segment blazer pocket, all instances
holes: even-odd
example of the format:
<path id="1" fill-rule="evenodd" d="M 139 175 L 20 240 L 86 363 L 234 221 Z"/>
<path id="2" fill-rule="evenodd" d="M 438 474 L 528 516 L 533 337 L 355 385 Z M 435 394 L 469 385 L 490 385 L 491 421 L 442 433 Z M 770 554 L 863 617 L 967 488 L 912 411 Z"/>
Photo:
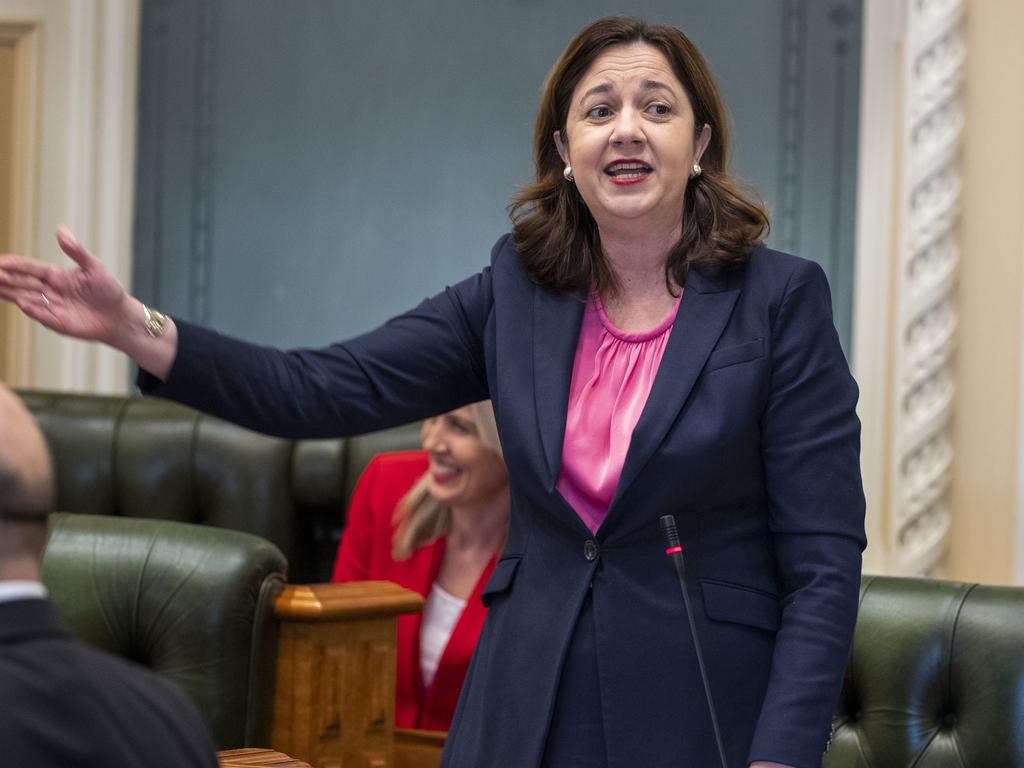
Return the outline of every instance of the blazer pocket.
<path id="1" fill-rule="evenodd" d="M 710 355 L 704 369 L 704 373 L 760 358 L 764 355 L 764 338 L 759 338 L 752 341 L 716 350 Z"/>
<path id="2" fill-rule="evenodd" d="M 485 607 L 489 607 L 494 597 L 510 589 L 521 558 L 518 556 L 500 559 L 491 575 L 481 594 L 481 600 Z"/>
<path id="3" fill-rule="evenodd" d="M 702 590 L 706 614 L 711 619 L 743 624 L 771 631 L 779 630 L 781 617 L 781 606 L 778 598 L 766 592 L 741 585 L 701 578 L 700 585 Z"/>

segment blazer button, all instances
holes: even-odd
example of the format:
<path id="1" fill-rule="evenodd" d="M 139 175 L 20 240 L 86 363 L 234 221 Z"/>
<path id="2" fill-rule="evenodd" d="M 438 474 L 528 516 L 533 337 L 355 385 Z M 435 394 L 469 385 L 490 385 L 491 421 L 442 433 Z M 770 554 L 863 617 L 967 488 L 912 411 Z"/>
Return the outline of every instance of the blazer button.
<path id="1" fill-rule="evenodd" d="M 595 541 L 587 539 L 584 544 L 584 556 L 586 560 L 591 561 L 595 560 L 598 556 L 599 552 L 598 546 Z"/>

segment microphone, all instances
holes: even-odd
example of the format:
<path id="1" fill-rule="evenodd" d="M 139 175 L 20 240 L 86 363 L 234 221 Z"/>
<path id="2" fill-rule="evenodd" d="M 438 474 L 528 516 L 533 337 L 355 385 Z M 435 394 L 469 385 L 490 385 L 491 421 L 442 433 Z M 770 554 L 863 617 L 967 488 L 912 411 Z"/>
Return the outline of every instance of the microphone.
<path id="1" fill-rule="evenodd" d="M 666 543 L 666 553 L 674 564 L 683 598 L 691 635 L 702 680 L 705 696 L 722 768 L 728 768 L 723 743 L 702 653 L 702 649 L 697 632 L 686 584 L 683 553 L 674 516 L 665 514 L 659 520 Z"/>

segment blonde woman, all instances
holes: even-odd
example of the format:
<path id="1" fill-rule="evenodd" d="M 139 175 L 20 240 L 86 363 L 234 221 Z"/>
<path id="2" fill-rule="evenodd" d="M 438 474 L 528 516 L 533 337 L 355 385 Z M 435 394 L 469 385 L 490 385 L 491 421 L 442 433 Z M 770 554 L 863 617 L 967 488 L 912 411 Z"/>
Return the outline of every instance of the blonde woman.
<path id="1" fill-rule="evenodd" d="M 396 705 L 396 726 L 445 730 L 449 728 L 461 686 L 486 615 L 481 596 L 506 538 L 510 505 L 507 474 L 489 401 L 469 405 L 424 422 L 423 450 L 380 454 L 369 463 L 354 492 L 333 575 L 333 581 L 384 579 L 421 593 L 427 599 L 423 613 L 399 617 Z"/>

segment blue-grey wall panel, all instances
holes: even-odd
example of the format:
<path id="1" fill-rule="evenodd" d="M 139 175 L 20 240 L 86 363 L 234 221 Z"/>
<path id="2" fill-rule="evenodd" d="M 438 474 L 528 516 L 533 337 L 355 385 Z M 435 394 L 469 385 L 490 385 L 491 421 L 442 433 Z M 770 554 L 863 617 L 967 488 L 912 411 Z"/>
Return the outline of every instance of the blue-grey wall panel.
<path id="1" fill-rule="evenodd" d="M 718 78 L 733 117 L 733 168 L 765 198 L 777 219 L 771 242 L 823 262 L 836 290 L 837 323 L 849 333 L 860 2 L 791 0 L 639 0 L 634 3 L 436 0 L 428 3 L 240 0 L 144 0 L 135 290 L 166 310 L 244 337 L 281 345 L 317 344 L 360 332 L 483 266 L 495 237 L 509 228 L 505 208 L 515 187 L 529 180 L 534 111 L 543 77 L 570 37 L 585 23 L 604 14 L 624 12 L 678 25 L 701 46 Z M 848 45 L 841 57 L 835 51 L 840 38 Z"/>
<path id="2" fill-rule="evenodd" d="M 134 288 L 141 295 L 155 302 L 159 299 L 183 316 L 196 317 L 193 305 L 189 302 L 191 243 L 195 226 L 192 207 L 196 140 L 198 130 L 195 85 L 207 79 L 198 66 L 200 0 L 176 0 L 172 2 L 145 2 L 142 22 L 142 49 L 139 98 L 140 122 L 137 160 L 136 217 L 134 236 Z"/>

